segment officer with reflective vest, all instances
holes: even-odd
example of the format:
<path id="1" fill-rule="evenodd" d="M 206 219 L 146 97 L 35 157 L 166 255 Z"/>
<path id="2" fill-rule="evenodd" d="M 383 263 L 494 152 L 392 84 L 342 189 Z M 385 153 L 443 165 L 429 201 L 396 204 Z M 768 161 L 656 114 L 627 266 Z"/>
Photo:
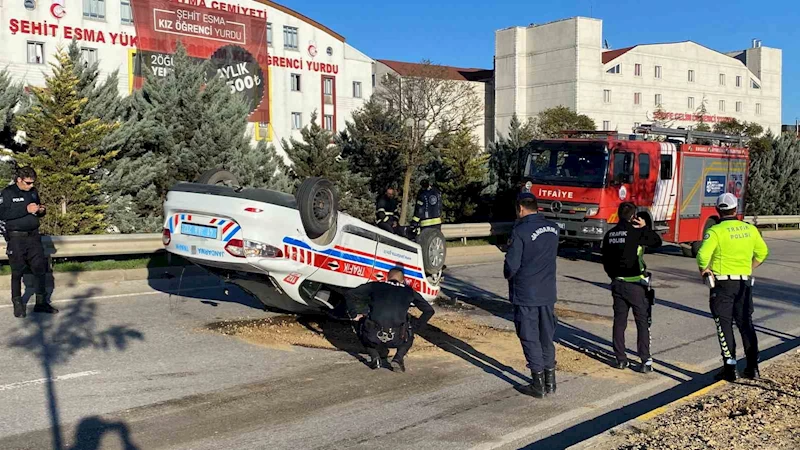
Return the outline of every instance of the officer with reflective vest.
<path id="1" fill-rule="evenodd" d="M 398 202 L 395 198 L 395 190 L 390 186 L 383 195 L 378 200 L 376 206 L 376 223 L 378 227 L 386 231 L 394 233 L 397 225 L 397 206 Z"/>
<path id="2" fill-rule="evenodd" d="M 650 349 L 650 326 L 654 293 L 650 286 L 650 275 L 647 271 L 643 257 L 645 247 L 656 248 L 662 245 L 662 238 L 647 225 L 643 219 L 636 217 L 636 206 L 629 202 L 623 202 L 618 208 L 619 224 L 607 232 L 604 238 L 602 248 L 602 260 L 605 271 L 611 280 L 614 318 L 612 332 L 613 347 L 616 357 L 616 368 L 623 370 L 629 366 L 626 354 L 625 335 L 629 310 L 632 309 L 637 329 L 637 343 L 638 355 L 641 361 L 640 371 L 647 374 L 653 370 Z"/>
<path id="3" fill-rule="evenodd" d="M 702 276 L 710 288 L 710 310 L 715 321 L 723 360 L 723 367 L 715 379 L 733 381 L 738 378 L 736 354 L 736 344 L 732 326 L 735 321 L 740 332 L 745 351 L 747 364 L 743 374 L 747 378 L 754 379 L 759 377 L 759 352 L 757 338 L 752 319 L 754 309 L 752 297 L 753 270 L 765 261 L 769 253 L 767 245 L 756 227 L 737 219 L 738 200 L 732 193 L 724 193 L 717 199 L 716 206 L 722 221 L 707 230 L 697 256 L 697 262 Z"/>
<path id="4" fill-rule="evenodd" d="M 415 235 L 419 235 L 422 229 L 430 227 L 441 228 L 442 222 L 441 216 L 442 200 L 441 194 L 439 190 L 431 186 L 428 180 L 422 180 L 421 185 L 422 189 L 418 195 L 415 207 L 415 212 L 411 225 Z"/>
<path id="5" fill-rule="evenodd" d="M 523 192 L 518 195 L 516 206 L 518 219 L 514 225 L 504 263 L 504 277 L 508 280 L 509 290 L 509 298 L 513 306 L 515 328 L 532 375 L 532 383 L 520 389 L 523 394 L 539 398 L 556 391 L 554 335 L 557 323 L 555 312 L 555 304 L 557 300 L 556 271 L 559 230 L 556 224 L 548 220 L 538 213 L 538 205 L 536 197 L 529 192 Z"/>

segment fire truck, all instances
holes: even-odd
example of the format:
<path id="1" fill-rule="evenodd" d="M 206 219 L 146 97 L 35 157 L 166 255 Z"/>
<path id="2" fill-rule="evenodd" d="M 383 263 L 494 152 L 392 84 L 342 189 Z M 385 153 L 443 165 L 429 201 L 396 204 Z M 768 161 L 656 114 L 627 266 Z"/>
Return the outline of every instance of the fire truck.
<path id="1" fill-rule="evenodd" d="M 538 198 L 540 212 L 559 226 L 562 239 L 590 243 L 598 247 L 605 233 L 618 222 L 617 209 L 622 202 L 633 202 L 637 207 L 637 215 L 642 218 L 660 234 L 665 242 L 680 244 L 685 256 L 696 256 L 705 231 L 718 221 L 715 200 L 723 193 L 730 192 L 740 198 L 738 213 L 741 220 L 744 210 L 744 195 L 747 183 L 749 154 L 742 137 L 690 130 L 664 128 L 645 125 L 634 128 L 632 135 L 607 132 L 566 131 L 564 139 L 534 140 L 522 150 L 524 160 L 523 189 L 528 190 Z"/>

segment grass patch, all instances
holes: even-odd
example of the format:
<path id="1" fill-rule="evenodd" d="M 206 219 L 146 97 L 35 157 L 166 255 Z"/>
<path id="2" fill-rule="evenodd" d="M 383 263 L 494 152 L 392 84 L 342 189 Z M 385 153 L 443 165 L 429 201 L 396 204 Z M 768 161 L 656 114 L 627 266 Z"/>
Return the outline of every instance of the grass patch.
<path id="1" fill-rule="evenodd" d="M 163 251 L 150 256 L 134 255 L 120 256 L 113 258 L 54 258 L 52 271 L 55 273 L 74 272 L 100 271 L 105 270 L 123 270 L 132 269 L 155 268 L 189 265 L 191 263 L 173 254 L 170 261 L 167 256 Z M 0 275 L 10 275 L 11 271 L 7 261 L 0 266 Z"/>
<path id="2" fill-rule="evenodd" d="M 508 237 L 504 235 L 499 235 L 486 238 L 467 239 L 465 244 L 462 240 L 455 240 L 447 241 L 447 248 L 454 248 L 480 246 L 506 244 Z"/>

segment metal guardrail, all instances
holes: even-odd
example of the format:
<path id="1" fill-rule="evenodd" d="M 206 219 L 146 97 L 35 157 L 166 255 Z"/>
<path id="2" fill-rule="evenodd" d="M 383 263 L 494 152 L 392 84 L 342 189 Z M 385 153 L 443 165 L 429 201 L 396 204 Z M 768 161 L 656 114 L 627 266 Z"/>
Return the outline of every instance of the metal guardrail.
<path id="1" fill-rule="evenodd" d="M 91 235 L 53 236 L 43 236 L 43 241 L 46 255 L 52 258 L 89 257 L 122 255 L 151 254 L 163 250 L 160 232 L 148 234 L 113 234 Z M 510 233 L 513 222 L 498 222 L 496 223 L 481 223 L 447 224 L 441 227 L 446 239 L 460 239 L 465 241 L 470 238 L 482 238 Z M 758 226 L 774 226 L 776 230 L 780 225 L 795 224 L 800 225 L 800 215 L 796 216 L 747 216 L 744 220 Z M 7 260 L 4 241 L 0 240 L 0 260 Z"/>

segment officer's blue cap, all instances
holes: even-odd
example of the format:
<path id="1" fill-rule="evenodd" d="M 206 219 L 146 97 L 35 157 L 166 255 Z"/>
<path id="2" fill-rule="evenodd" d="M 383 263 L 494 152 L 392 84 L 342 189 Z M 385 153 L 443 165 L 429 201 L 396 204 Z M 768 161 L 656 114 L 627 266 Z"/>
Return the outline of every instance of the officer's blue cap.
<path id="1" fill-rule="evenodd" d="M 521 192 L 520 194 L 519 192 L 517 199 L 518 201 L 521 200 L 527 199 L 536 200 L 536 198 L 532 193 L 528 192 Z"/>

